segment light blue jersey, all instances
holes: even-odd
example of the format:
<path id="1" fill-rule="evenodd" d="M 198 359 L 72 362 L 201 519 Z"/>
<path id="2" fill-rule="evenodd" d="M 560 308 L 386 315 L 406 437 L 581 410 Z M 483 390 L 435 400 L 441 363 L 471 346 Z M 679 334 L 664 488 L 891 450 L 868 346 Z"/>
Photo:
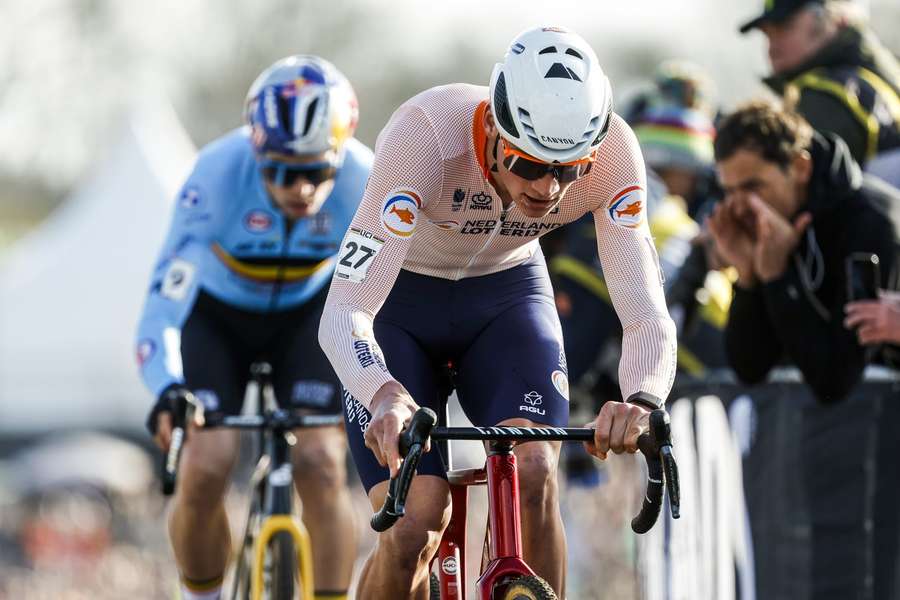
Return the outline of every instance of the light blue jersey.
<path id="1" fill-rule="evenodd" d="M 177 196 L 170 229 L 155 267 L 138 332 L 137 355 L 145 384 L 157 396 L 170 384 L 183 382 L 180 349 L 180 333 L 200 290 L 229 305 L 253 312 L 282 311 L 305 303 L 330 282 L 341 240 L 360 202 L 372 164 L 372 151 L 353 138 L 345 144 L 345 158 L 335 178 L 335 187 L 317 214 L 291 222 L 285 219 L 268 194 L 245 127 L 233 131 L 207 145 L 200 153 L 193 171 Z"/>

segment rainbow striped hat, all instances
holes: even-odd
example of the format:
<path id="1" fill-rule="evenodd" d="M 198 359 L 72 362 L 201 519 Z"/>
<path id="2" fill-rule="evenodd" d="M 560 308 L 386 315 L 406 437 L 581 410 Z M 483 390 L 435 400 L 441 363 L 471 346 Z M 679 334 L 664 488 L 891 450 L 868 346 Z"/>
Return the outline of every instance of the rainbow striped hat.
<path id="1" fill-rule="evenodd" d="M 714 162 L 713 149 L 714 127 L 710 118 L 702 111 L 669 104 L 651 107 L 644 112 L 633 126 L 647 165 L 654 169 L 675 167 L 693 170 L 705 170 L 711 168 Z"/>

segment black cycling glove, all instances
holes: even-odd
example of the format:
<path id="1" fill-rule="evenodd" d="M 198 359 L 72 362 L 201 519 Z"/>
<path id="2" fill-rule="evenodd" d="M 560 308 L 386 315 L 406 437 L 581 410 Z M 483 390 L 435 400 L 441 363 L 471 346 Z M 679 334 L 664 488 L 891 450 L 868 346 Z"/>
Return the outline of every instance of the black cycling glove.
<path id="1" fill-rule="evenodd" d="M 150 412 L 146 421 L 146 426 L 151 435 L 156 435 L 158 424 L 158 417 L 160 413 L 165 412 L 173 413 L 174 409 L 179 403 L 178 401 L 187 398 L 191 393 L 189 389 L 182 384 L 176 383 L 169 386 L 163 390 Z"/>

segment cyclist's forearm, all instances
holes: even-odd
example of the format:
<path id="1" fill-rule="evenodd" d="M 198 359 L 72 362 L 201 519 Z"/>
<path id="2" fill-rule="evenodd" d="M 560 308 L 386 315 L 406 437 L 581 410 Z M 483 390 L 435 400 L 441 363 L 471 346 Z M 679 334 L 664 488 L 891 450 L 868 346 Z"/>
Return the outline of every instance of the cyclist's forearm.
<path id="1" fill-rule="evenodd" d="M 370 408 L 373 397 L 387 383 L 396 382 L 387 369 L 382 352 L 374 337 L 372 316 L 365 311 L 346 306 L 328 304 L 323 312 L 319 330 L 319 343 L 332 365 L 341 382 L 351 395 L 366 408 Z"/>

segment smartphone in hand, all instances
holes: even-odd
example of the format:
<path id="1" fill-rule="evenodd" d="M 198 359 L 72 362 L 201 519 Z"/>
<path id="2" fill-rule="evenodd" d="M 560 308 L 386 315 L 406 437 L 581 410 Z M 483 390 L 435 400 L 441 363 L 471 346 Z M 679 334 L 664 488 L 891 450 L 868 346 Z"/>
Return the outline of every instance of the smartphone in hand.
<path id="1" fill-rule="evenodd" d="M 846 259 L 845 263 L 848 301 L 877 299 L 881 285 L 880 262 L 877 254 L 864 252 L 851 253 Z"/>

